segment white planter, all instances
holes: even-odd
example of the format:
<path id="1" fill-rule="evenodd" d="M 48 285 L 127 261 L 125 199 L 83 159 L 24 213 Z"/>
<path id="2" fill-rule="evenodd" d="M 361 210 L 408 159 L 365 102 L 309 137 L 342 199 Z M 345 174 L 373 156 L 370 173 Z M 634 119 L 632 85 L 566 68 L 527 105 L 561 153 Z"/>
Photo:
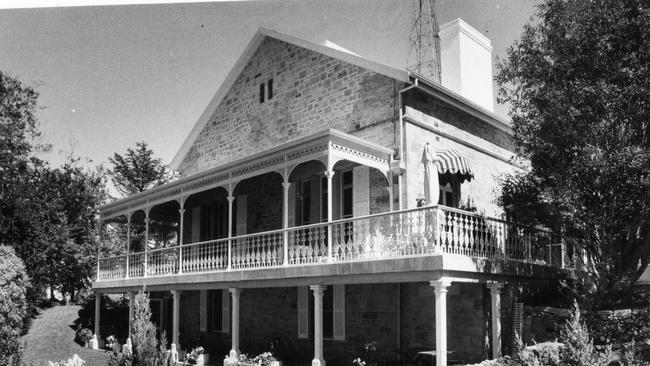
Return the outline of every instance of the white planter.
<path id="1" fill-rule="evenodd" d="M 271 364 L 271 366 L 282 366 L 282 361 L 273 361 Z"/>
<path id="2" fill-rule="evenodd" d="M 198 366 L 204 366 L 208 364 L 209 362 L 209 354 L 207 353 L 203 353 L 205 354 L 202 354 L 197 357 L 196 364 Z"/>

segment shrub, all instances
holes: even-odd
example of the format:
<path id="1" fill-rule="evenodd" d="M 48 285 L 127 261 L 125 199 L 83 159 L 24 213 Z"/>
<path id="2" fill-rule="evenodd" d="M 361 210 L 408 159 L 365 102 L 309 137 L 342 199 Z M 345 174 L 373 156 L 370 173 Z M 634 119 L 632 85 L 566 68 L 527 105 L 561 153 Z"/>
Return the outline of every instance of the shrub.
<path id="1" fill-rule="evenodd" d="M 22 260 L 16 256 L 13 248 L 6 246 L 0 246 L 0 365 L 16 363 L 19 356 L 20 345 L 19 340 L 27 316 L 28 306 L 26 295 L 29 284 L 29 280 Z"/>
<path id="2" fill-rule="evenodd" d="M 75 342 L 83 346 L 86 346 L 88 342 L 92 339 L 93 335 L 93 331 L 87 328 L 81 328 L 77 330 L 75 337 Z"/>
<path id="3" fill-rule="evenodd" d="M 151 321 L 151 317 L 150 300 L 148 294 L 144 293 L 141 290 L 135 297 L 133 315 L 131 339 L 132 339 L 134 355 L 134 364 L 140 366 L 152 366 L 163 365 L 166 360 L 167 352 L 166 353 L 167 343 L 165 334 L 162 335 L 159 349 L 156 349 L 159 345 L 156 335 L 156 328 Z"/>

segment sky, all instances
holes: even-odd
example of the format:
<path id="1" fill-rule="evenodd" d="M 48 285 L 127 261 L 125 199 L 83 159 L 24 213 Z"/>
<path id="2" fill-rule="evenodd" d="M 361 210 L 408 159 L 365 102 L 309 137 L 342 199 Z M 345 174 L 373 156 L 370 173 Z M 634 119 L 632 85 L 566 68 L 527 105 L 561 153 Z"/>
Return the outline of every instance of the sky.
<path id="1" fill-rule="evenodd" d="M 41 156 L 57 167 L 71 154 L 82 157 L 88 166 L 103 164 L 109 168 L 108 158 L 116 152 L 123 153 L 138 141 L 146 141 L 165 163 L 169 163 L 230 70 L 258 28 L 262 26 L 317 42 L 330 40 L 362 56 L 387 65 L 404 69 L 410 48 L 408 39 L 413 15 L 411 0 L 267 0 L 260 1 L 92 6 L 75 6 L 20 9 L 0 9 L 0 69 L 38 90 L 41 109 L 37 114 L 43 141 L 53 145 L 52 152 Z M 523 25 L 531 20 L 537 0 L 437 0 L 439 24 L 460 17 L 492 40 L 494 59 L 504 58 L 506 49 L 520 36 Z M 497 105 L 494 112 L 505 116 L 508 108 Z"/>

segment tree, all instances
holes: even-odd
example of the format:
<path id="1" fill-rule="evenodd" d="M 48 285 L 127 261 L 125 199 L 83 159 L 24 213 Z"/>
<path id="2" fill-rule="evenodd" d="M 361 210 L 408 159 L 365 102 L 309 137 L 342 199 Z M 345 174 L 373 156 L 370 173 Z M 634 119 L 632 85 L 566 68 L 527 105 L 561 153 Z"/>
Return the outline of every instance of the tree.
<path id="1" fill-rule="evenodd" d="M 166 359 L 166 354 L 167 342 L 165 333 L 162 332 L 160 344 L 156 336 L 156 327 L 151 321 L 151 317 L 150 300 L 148 294 L 141 291 L 135 296 L 134 310 L 132 322 L 131 336 L 134 349 L 134 357 L 135 365 L 144 366 L 152 366 L 162 364 Z"/>
<path id="2" fill-rule="evenodd" d="M 512 121 L 519 154 L 531 163 L 528 173 L 505 177 L 499 202 L 509 214 L 528 224 L 546 226 L 564 238 L 567 245 L 582 248 L 588 257 L 587 270 L 591 272 L 594 283 L 584 283 L 595 305 L 603 305 L 625 296 L 647 266 L 650 249 L 650 108 L 650 3 L 642 0 L 609 1 L 547 0 L 538 7 L 537 23 L 525 25 L 521 39 L 508 49 L 506 60 L 498 65 L 499 101 L 510 103 Z"/>
<path id="3" fill-rule="evenodd" d="M 115 153 L 113 158 L 108 159 L 113 164 L 112 179 L 114 186 L 123 196 L 127 196 L 135 194 L 165 183 L 169 182 L 171 178 L 171 173 L 161 159 L 155 157 L 154 153 L 145 142 L 136 142 L 136 149 L 128 148 L 125 156 Z"/>
<path id="4" fill-rule="evenodd" d="M 4 365 L 17 364 L 18 360 L 12 359 L 17 353 L 19 349 L 19 338 L 22 332 L 27 311 L 26 289 L 29 285 L 29 280 L 25 272 L 25 268 L 21 260 L 16 255 L 13 249 L 7 246 L 0 246 L 0 364 Z"/>
<path id="5" fill-rule="evenodd" d="M 77 166 L 78 159 L 72 158 L 61 167 L 54 169 L 32 154 L 45 148 L 37 143 L 39 132 L 35 112 L 38 108 L 37 93 L 32 89 L 23 85 L 19 81 L 0 72 L 0 244 L 10 245 L 22 260 L 31 279 L 30 297 L 35 303 L 48 285 L 72 293 L 89 283 L 95 257 L 95 239 L 97 235 L 97 217 L 95 208 L 106 200 L 104 171 L 87 171 Z"/>

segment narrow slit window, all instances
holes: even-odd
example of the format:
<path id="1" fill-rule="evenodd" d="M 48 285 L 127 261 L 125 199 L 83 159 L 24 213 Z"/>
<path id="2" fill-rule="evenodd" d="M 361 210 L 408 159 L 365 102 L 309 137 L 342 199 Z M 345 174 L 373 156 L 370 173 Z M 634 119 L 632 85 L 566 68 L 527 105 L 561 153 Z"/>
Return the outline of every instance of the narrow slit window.
<path id="1" fill-rule="evenodd" d="M 265 99 L 265 85 L 263 82 L 259 87 L 259 101 L 260 103 L 264 103 Z"/>
<path id="2" fill-rule="evenodd" d="M 273 98 L 273 79 L 269 79 L 267 83 L 267 99 L 269 100 Z"/>

